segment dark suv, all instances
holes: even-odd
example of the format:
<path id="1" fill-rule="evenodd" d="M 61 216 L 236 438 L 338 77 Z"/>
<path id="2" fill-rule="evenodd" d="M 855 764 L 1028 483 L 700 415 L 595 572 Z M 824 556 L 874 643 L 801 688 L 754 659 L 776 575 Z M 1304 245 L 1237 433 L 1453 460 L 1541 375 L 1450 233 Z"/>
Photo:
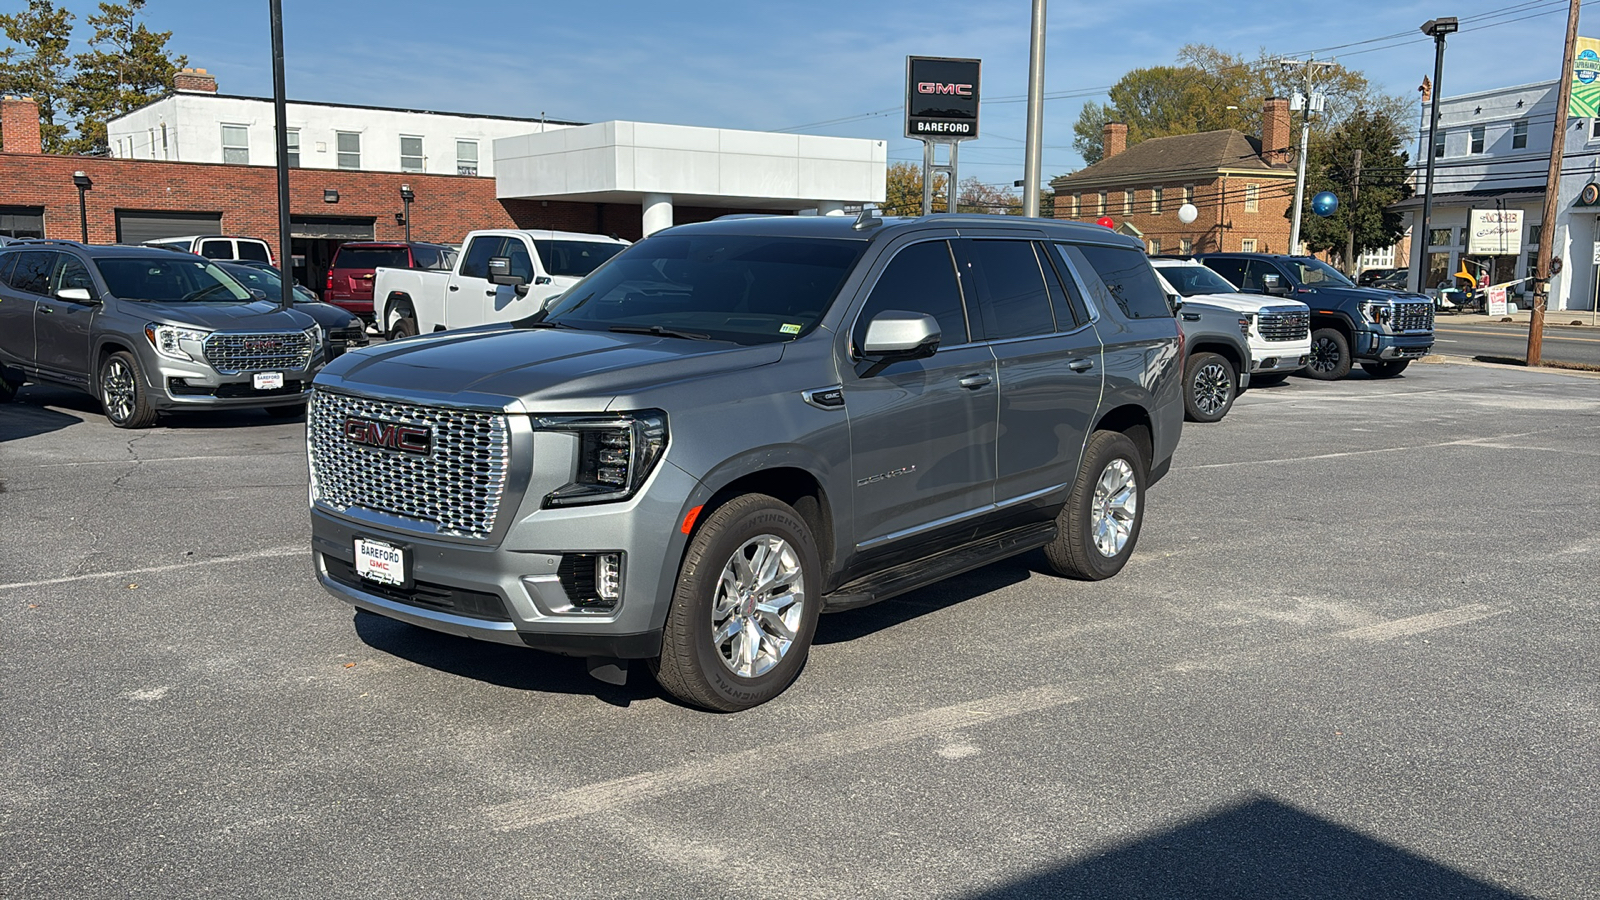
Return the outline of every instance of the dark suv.
<path id="1" fill-rule="evenodd" d="M 1209 253 L 1195 258 L 1246 293 L 1286 297 L 1307 304 L 1311 314 L 1311 352 L 1303 374 L 1321 380 L 1342 379 L 1356 362 L 1372 377 L 1387 378 L 1401 374 L 1412 360 L 1427 355 L 1434 341 L 1432 299 L 1422 295 L 1359 287 L 1335 269 L 1314 257 L 1243 253 Z"/>
<path id="2" fill-rule="evenodd" d="M 339 246 L 331 263 L 324 288 L 323 301 L 340 307 L 369 323 L 373 322 L 373 287 L 375 271 L 378 267 L 446 271 L 453 269 L 457 251 L 446 245 L 421 242 L 350 242 Z"/>
<path id="3" fill-rule="evenodd" d="M 323 333 L 312 318 L 260 298 L 206 258 L 165 249 L 127 246 L 95 246 L 65 241 L 29 240 L 0 247 L 0 401 L 9 400 L 24 381 L 53 382 L 96 394 L 113 426 L 135 428 L 153 425 L 159 411 L 184 408 L 261 407 L 276 416 L 296 416 L 303 408 L 312 377 L 323 362 Z"/>
<path id="4" fill-rule="evenodd" d="M 721 711 L 748 708 L 780 694 L 802 670 L 820 612 L 864 606 L 1036 547 L 1059 573 L 1092 580 L 1114 576 L 1131 556 L 1141 528 L 1145 489 L 1168 472 L 1183 422 L 1179 328 L 1139 243 L 1099 227 L 1005 217 L 944 215 L 908 220 L 861 217 L 738 217 L 666 229 L 624 250 L 537 313 L 517 322 L 408 338 L 348 353 L 319 374 L 308 420 L 315 572 L 333 595 L 367 611 L 456 635 L 586 657 L 593 673 L 618 681 L 628 659 L 643 659 L 667 691 L 690 703 Z M 507 257 L 487 261 L 492 283 L 521 284 Z"/>

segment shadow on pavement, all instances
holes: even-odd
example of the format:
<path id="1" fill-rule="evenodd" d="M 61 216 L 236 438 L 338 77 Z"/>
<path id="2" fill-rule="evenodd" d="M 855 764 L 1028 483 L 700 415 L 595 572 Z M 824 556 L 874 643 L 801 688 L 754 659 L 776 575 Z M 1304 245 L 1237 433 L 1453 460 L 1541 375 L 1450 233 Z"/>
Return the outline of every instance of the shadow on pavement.
<path id="1" fill-rule="evenodd" d="M 1513 900 L 1522 896 L 1271 798 L 1255 798 L 1233 807 L 1080 860 L 971 897 L 992 900 L 1016 898 L 1125 898 L 1268 900 L 1303 898 L 1310 900 L 1349 900 L 1353 898 L 1474 898 Z"/>
<path id="2" fill-rule="evenodd" d="M 1042 554 L 1035 551 L 988 565 L 964 574 L 870 606 L 821 616 L 814 641 L 818 645 L 846 642 L 896 626 L 1026 580 L 1034 569 L 1045 564 Z"/>
<path id="3" fill-rule="evenodd" d="M 82 418 L 42 406 L 35 389 L 30 386 L 23 388 L 12 402 L 0 404 L 0 443 L 23 439 L 64 429 L 82 422 Z"/>
<path id="4" fill-rule="evenodd" d="M 81 419 L 58 411 L 52 407 L 79 413 L 104 423 L 103 411 L 97 398 L 87 393 L 69 388 L 42 384 L 28 384 L 21 389 L 13 403 L 0 406 L 0 410 L 20 410 L 60 417 L 64 420 L 58 429 Z M 178 430 L 224 429 L 277 424 L 303 423 L 303 416 L 281 419 L 272 417 L 260 408 L 214 410 L 188 410 L 161 413 L 155 427 Z M 44 432 L 37 431 L 22 435 L 11 434 L 0 422 L 0 441 Z"/>

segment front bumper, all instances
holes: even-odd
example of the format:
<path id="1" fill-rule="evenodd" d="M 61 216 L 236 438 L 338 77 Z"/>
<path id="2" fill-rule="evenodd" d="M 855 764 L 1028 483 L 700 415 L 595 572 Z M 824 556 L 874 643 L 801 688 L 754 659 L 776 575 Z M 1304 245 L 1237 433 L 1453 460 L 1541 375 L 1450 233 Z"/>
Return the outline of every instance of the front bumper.
<path id="1" fill-rule="evenodd" d="M 253 370 L 224 376 L 205 363 L 170 359 L 151 352 L 143 356 L 150 405 L 157 409 L 168 410 L 191 408 L 256 408 L 304 404 L 311 393 L 312 380 L 321 364 L 320 353 L 314 353 L 311 364 L 303 368 L 270 370 L 282 373 L 284 386 L 280 389 L 258 390 L 253 387 Z"/>
<path id="2" fill-rule="evenodd" d="M 1406 334 L 1396 335 L 1368 332 L 1358 336 L 1358 348 L 1353 348 L 1356 358 L 1387 361 L 1417 359 L 1430 353 L 1434 338 L 1432 333 L 1410 335 Z"/>
<path id="3" fill-rule="evenodd" d="M 1310 340 L 1308 335 L 1305 340 L 1274 342 L 1252 340 L 1250 345 L 1251 353 L 1251 372 L 1256 374 L 1269 373 L 1288 373 L 1296 371 L 1308 364 L 1310 351 Z"/>

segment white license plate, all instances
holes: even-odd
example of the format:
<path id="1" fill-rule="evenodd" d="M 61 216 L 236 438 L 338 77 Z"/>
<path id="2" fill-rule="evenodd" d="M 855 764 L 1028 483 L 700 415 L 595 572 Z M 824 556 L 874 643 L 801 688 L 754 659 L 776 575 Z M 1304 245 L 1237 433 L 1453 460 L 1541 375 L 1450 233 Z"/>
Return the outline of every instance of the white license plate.
<path id="1" fill-rule="evenodd" d="M 262 372 L 253 374 L 253 388 L 257 390 L 282 389 L 284 385 L 284 374 L 280 372 Z"/>
<path id="2" fill-rule="evenodd" d="M 402 585 L 406 583 L 406 562 L 404 549 L 387 543 L 368 539 L 356 538 L 354 542 L 355 568 L 360 577 L 383 584 Z"/>

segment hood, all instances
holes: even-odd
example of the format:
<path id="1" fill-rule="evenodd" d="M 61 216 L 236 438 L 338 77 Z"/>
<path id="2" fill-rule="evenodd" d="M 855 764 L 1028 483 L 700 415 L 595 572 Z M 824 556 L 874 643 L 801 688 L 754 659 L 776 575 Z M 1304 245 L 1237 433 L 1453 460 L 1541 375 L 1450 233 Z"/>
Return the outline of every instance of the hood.
<path id="1" fill-rule="evenodd" d="M 1287 299 L 1294 299 L 1297 295 L 1316 294 L 1351 299 L 1356 301 L 1391 302 L 1398 299 L 1427 302 L 1431 303 L 1431 299 L 1422 295 L 1376 288 L 1334 286 L 1320 288 L 1304 287 L 1296 288 Z"/>
<path id="2" fill-rule="evenodd" d="M 1297 307 L 1308 310 L 1307 305 L 1294 299 L 1264 295 L 1249 295 L 1248 294 L 1199 294 L 1184 299 L 1185 307 L 1196 305 L 1213 307 L 1237 313 L 1256 314 L 1269 307 Z"/>
<path id="3" fill-rule="evenodd" d="M 204 303 L 171 303 L 122 301 L 121 308 L 123 312 L 144 317 L 158 323 L 205 330 L 238 332 L 247 331 L 299 331 L 310 327 L 314 321 L 310 316 L 295 310 L 283 311 L 276 302 L 258 300 L 250 302 Z"/>
<path id="4" fill-rule="evenodd" d="M 494 406 L 517 400 L 529 411 L 568 400 L 601 409 L 618 395 L 770 364 L 782 358 L 784 343 L 750 346 L 656 336 L 558 329 L 494 329 L 442 333 L 377 345 L 342 356 L 319 373 L 317 384 L 378 396 L 409 395 L 465 403 L 483 403 L 499 397 Z"/>

